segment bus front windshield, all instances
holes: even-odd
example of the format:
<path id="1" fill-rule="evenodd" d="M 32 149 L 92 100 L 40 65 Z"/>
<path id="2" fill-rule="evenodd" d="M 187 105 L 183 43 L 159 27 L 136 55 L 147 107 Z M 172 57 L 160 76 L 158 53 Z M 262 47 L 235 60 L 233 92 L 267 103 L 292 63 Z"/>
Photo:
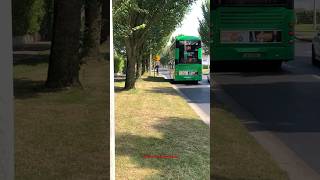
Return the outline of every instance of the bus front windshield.
<path id="1" fill-rule="evenodd" d="M 199 48 L 201 48 L 201 41 L 177 41 L 177 48 L 179 48 L 179 64 L 197 64 L 201 63 L 201 61 L 198 56 Z"/>

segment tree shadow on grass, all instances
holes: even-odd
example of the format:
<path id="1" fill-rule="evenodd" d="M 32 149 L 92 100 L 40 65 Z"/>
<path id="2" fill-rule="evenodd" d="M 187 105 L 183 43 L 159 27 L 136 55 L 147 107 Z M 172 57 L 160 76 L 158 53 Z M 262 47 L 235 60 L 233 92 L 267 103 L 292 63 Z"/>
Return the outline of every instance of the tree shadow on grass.
<path id="1" fill-rule="evenodd" d="M 115 77 L 114 82 L 125 82 L 126 79 L 124 78 L 116 78 Z"/>
<path id="2" fill-rule="evenodd" d="M 24 78 L 15 78 L 14 81 L 14 97 L 17 99 L 25 99 L 37 97 L 39 94 L 40 93 L 53 92 L 57 92 L 63 90 L 61 89 L 49 89 L 44 86 L 45 85 L 45 81 L 35 81 L 30 79 Z"/>
<path id="3" fill-rule="evenodd" d="M 176 96 L 179 95 L 176 90 L 175 90 L 171 87 L 154 87 L 151 89 L 145 90 L 146 92 L 151 93 L 159 93 L 167 95 L 172 95 Z"/>
<path id="4" fill-rule="evenodd" d="M 162 77 L 157 77 L 149 76 L 145 78 L 143 78 L 144 81 L 157 82 L 169 82 L 169 80 L 165 79 Z"/>
<path id="5" fill-rule="evenodd" d="M 160 178 L 169 179 L 209 179 L 210 150 L 209 149 L 209 127 L 201 121 L 196 119 L 184 119 L 177 117 L 171 117 L 164 119 L 160 119 L 158 124 L 148 127 L 153 131 L 157 131 L 161 133 L 161 137 L 146 134 L 144 135 L 139 135 L 127 133 L 118 133 L 116 136 L 116 153 L 117 157 L 125 156 L 130 158 L 134 165 L 143 168 L 153 169 L 159 172 L 144 179 L 162 179 Z M 149 158 L 144 158 L 145 155 L 168 156 L 176 156 L 179 158 L 173 159 Z M 146 126 L 141 123 L 142 128 Z M 121 169 L 117 169 L 117 171 L 122 171 Z"/>
<path id="6" fill-rule="evenodd" d="M 16 51 L 41 51 L 50 50 L 51 44 L 50 42 L 39 42 L 35 43 L 32 43 L 16 46 L 13 47 L 13 50 Z"/>
<path id="7" fill-rule="evenodd" d="M 49 55 L 45 54 L 41 55 L 37 54 L 14 54 L 13 57 L 13 62 L 14 66 L 21 65 L 26 65 L 35 66 L 41 64 L 47 64 L 49 60 Z"/>
<path id="8" fill-rule="evenodd" d="M 124 88 L 124 87 L 119 86 L 115 86 L 114 89 L 116 93 L 119 92 L 125 91 Z"/>

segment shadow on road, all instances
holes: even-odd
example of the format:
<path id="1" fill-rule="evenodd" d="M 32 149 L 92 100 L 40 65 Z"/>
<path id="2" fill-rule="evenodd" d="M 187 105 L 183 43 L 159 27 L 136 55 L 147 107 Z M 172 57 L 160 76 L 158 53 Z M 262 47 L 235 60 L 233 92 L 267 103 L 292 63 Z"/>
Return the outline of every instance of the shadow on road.
<path id="1" fill-rule="evenodd" d="M 247 83 L 243 79 L 242 83 L 240 82 L 223 84 L 221 85 L 225 92 L 230 96 L 243 108 L 254 116 L 261 126 L 257 130 L 269 130 L 279 132 L 320 132 L 319 110 L 320 104 L 320 99 L 319 92 L 314 89 L 320 89 L 320 83 L 316 81 L 318 80 L 310 81 L 285 82 Z M 252 130 L 258 127 L 256 125 L 253 129 Z M 246 122 L 248 126 L 250 123 Z"/>

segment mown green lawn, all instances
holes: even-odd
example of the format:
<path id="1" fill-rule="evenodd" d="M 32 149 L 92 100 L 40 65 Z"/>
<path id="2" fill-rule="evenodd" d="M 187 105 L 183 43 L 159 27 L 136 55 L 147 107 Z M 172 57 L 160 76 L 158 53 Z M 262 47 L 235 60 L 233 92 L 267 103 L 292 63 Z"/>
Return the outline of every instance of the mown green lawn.
<path id="1" fill-rule="evenodd" d="M 127 91 L 120 90 L 124 86 L 124 82 L 116 82 L 115 86 L 116 94 L 116 179 L 179 179 L 198 179 L 200 180 L 209 179 L 210 173 L 209 168 L 210 157 L 209 140 L 209 127 L 204 124 L 183 98 L 172 88 L 171 84 L 158 77 L 148 77 L 146 76 L 137 82 L 135 90 Z M 148 159 L 144 158 L 145 155 L 168 156 L 176 156 L 179 158 L 173 159 Z"/>
<path id="2" fill-rule="evenodd" d="M 79 89 L 75 88 L 63 90 L 55 91 L 48 90 L 43 87 L 47 72 L 47 58 L 33 60 L 32 57 L 30 61 L 21 61 L 14 66 L 15 110 L 15 156 L 16 180 L 70 180 L 109 179 L 109 126 L 108 75 L 108 66 L 107 62 L 91 62 L 83 66 L 80 75 L 81 81 L 84 89 Z"/>
<path id="3" fill-rule="evenodd" d="M 317 30 L 314 29 L 313 24 L 299 24 L 295 26 L 295 33 L 297 38 L 309 39 L 310 40 L 314 37 L 319 30 L 319 26 L 318 25 Z"/>

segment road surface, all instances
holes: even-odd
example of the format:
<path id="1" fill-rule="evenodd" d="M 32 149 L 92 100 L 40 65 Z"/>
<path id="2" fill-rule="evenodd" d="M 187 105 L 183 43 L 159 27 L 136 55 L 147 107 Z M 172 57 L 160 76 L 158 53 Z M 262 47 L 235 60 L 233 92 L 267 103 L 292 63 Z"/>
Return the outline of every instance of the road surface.
<path id="1" fill-rule="evenodd" d="M 207 80 L 207 76 L 205 74 L 202 81 L 197 84 L 191 84 L 177 83 L 173 84 L 175 88 L 185 96 L 186 100 L 206 124 L 210 124 L 210 85 Z M 169 72 L 165 69 L 162 68 L 158 71 L 167 79 L 169 78 L 168 73 Z"/>
<path id="2" fill-rule="evenodd" d="M 279 72 L 221 72 L 215 73 L 213 79 L 215 83 L 219 84 L 223 91 L 228 95 L 244 109 L 253 116 L 258 123 L 261 130 L 271 131 L 277 138 L 293 151 L 310 167 L 320 174 L 320 80 L 320 67 L 314 67 L 311 63 L 311 43 L 301 42 L 296 42 L 296 56 L 294 61 L 287 63 L 283 65 L 283 71 Z"/>

